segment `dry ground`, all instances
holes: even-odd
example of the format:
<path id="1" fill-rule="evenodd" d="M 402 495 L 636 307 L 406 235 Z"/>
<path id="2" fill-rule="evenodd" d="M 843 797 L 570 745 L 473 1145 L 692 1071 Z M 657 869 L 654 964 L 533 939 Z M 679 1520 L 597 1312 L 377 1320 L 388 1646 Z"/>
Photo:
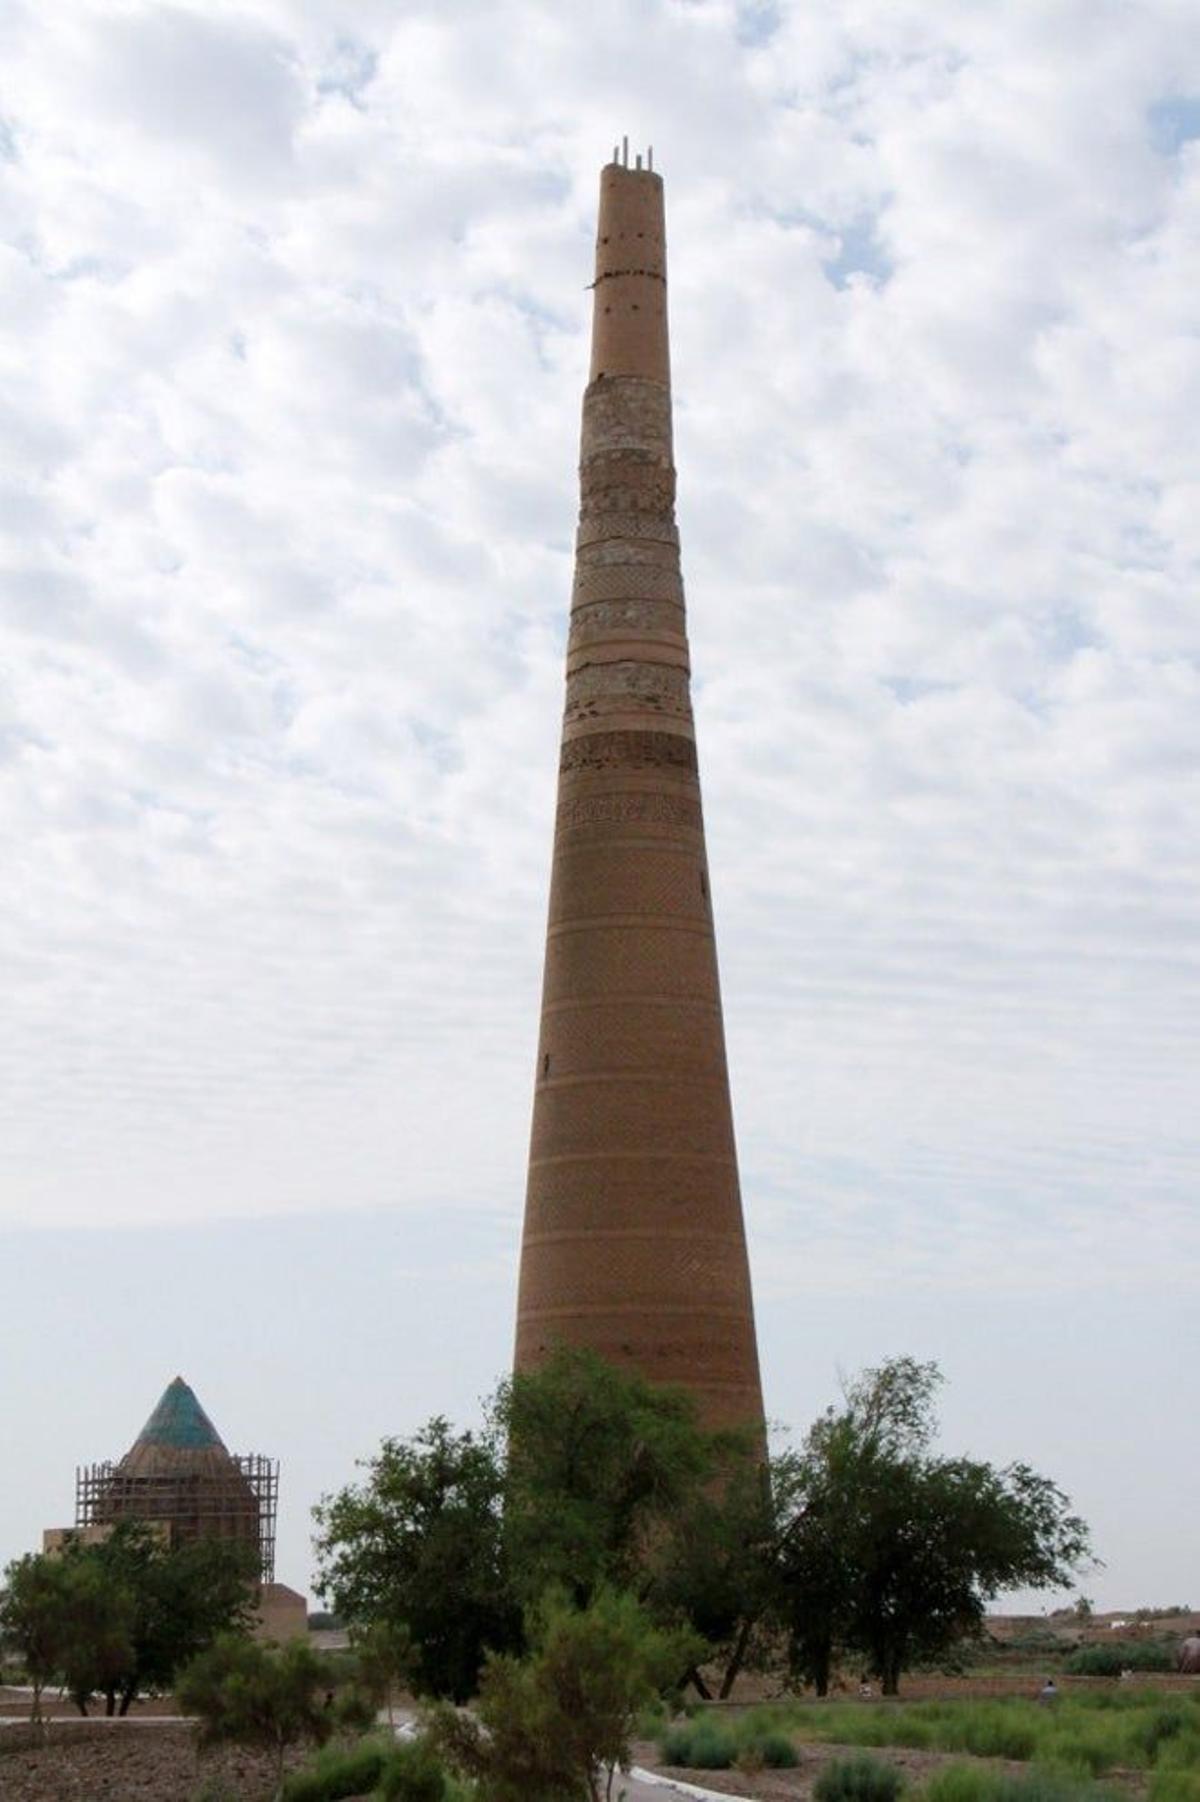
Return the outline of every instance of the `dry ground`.
<path id="1" fill-rule="evenodd" d="M 273 1792 L 273 1761 L 262 1755 L 226 1747 L 197 1758 L 191 1727 L 184 1724 L 90 1723 L 51 1725 L 44 1743 L 36 1748 L 13 1749 L 21 1730 L 0 1728 L 0 1795 L 4 1802 L 200 1802 L 266 1802 Z M 288 1762 L 302 1762 L 302 1753 Z"/>

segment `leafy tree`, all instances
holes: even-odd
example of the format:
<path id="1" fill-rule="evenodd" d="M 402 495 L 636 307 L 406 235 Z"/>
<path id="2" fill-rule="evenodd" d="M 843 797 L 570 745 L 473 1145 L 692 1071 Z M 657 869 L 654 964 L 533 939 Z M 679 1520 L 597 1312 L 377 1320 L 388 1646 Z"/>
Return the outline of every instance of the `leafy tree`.
<path id="1" fill-rule="evenodd" d="M 767 1467 L 759 1458 L 757 1443 L 729 1439 L 713 1479 L 695 1491 L 673 1530 L 662 1542 L 648 1599 L 657 1617 L 684 1619 L 704 1643 L 706 1663 L 717 1663 L 721 1673 L 717 1688 L 720 1699 L 727 1699 L 741 1670 L 763 1666 L 776 1648 L 780 1548 L 794 1510 L 798 1464 L 794 1453 L 780 1452 Z M 710 1699 L 710 1687 L 697 1665 L 688 1674 L 700 1697 Z"/>
<path id="2" fill-rule="evenodd" d="M 106 1695 L 106 1712 L 125 1715 L 140 1692 L 169 1689 L 179 1669 L 223 1634 L 247 1629 L 252 1614 L 258 1565 L 256 1548 L 241 1542 L 206 1537 L 173 1546 L 140 1522 L 124 1521 L 100 1544 L 79 1549 L 72 1555 L 81 1562 L 92 1561 L 128 1596 L 131 1660 L 123 1673 L 108 1672 L 93 1685 Z"/>
<path id="3" fill-rule="evenodd" d="M 414 1650 L 408 1674 L 418 1692 L 464 1701 L 474 1693 L 486 1649 L 505 1649 L 520 1643 L 520 1615 L 511 1591 L 502 1528 L 503 1475 L 494 1432 L 455 1434 L 444 1419 L 435 1418 L 409 1441 L 386 1439 L 378 1455 L 366 1464 L 367 1480 L 323 1499 L 316 1509 L 317 1588 L 340 1616 L 362 1627 L 381 1625 L 409 1636 Z"/>
<path id="4" fill-rule="evenodd" d="M 105 1541 L 89 1546 L 70 1540 L 61 1554 L 31 1554 L 10 1566 L 0 1608 L 0 1624 L 24 1658 L 33 1684 L 33 1719 L 39 1719 L 41 1691 L 49 1680 L 64 1682 L 82 1714 L 97 1691 L 106 1697 L 106 1712 L 125 1714 L 141 1690 L 169 1688 L 178 1667 L 224 1630 L 246 1624 L 253 1603 L 250 1582 L 258 1567 L 254 1551 L 222 1541 L 199 1541 L 173 1549 L 143 1524 L 122 1521 Z"/>
<path id="5" fill-rule="evenodd" d="M 44 1687 L 59 1675 L 70 1628 L 70 1600 L 61 1560 L 42 1554 L 30 1554 L 10 1563 L 5 1571 L 5 1587 L 0 1593 L 0 1630 L 5 1644 L 20 1653 L 32 1688 L 31 1723 L 41 1722 L 41 1698 Z"/>
<path id="6" fill-rule="evenodd" d="M 59 1562 L 69 1625 L 61 1647 L 58 1672 L 80 1713 L 86 1716 L 93 1693 L 114 1690 L 128 1680 L 135 1666 L 135 1653 L 132 1635 L 135 1606 L 133 1596 L 93 1552 L 68 1549 Z"/>
<path id="7" fill-rule="evenodd" d="M 655 1554 L 714 1471 L 719 1442 L 698 1425 L 694 1400 L 682 1391 L 652 1385 L 636 1373 L 615 1368 L 590 1351 L 561 1347 L 536 1371 L 516 1374 L 498 1389 L 494 1418 L 508 1445 L 505 1528 L 514 1583 L 523 1600 L 534 1603 L 552 1584 L 562 1586 L 580 1606 L 603 1586 L 648 1594 Z"/>
<path id="8" fill-rule="evenodd" d="M 411 1636 L 406 1626 L 383 1620 L 364 1625 L 356 1625 L 350 1629 L 350 1642 L 354 1657 L 357 1684 L 376 1707 L 386 1707 L 389 1725 L 394 1727 L 393 1692 L 398 1685 L 409 1681 L 414 1667 L 415 1651 Z"/>
<path id="9" fill-rule="evenodd" d="M 784 1544 L 783 1578 L 793 1666 L 825 1683 L 833 1650 L 839 1645 L 865 1654 L 887 1694 L 896 1694 L 900 1675 L 910 1664 L 942 1655 L 956 1641 L 981 1629 L 986 1603 L 1006 1587 L 1062 1587 L 1088 1556 L 1088 1529 L 1053 1483 L 1020 1463 L 998 1470 L 982 1462 L 933 1456 L 934 1395 L 941 1378 L 936 1366 L 901 1357 L 865 1374 L 849 1390 L 841 1410 L 830 1410 L 812 1427 L 802 1450 L 801 1504 Z"/>
<path id="10" fill-rule="evenodd" d="M 191 1662 L 179 1679 L 177 1691 L 182 1708 L 199 1719 L 198 1737 L 202 1746 L 231 1742 L 266 1750 L 274 1756 L 275 1796 L 283 1794 L 284 1761 L 289 1748 L 305 1741 L 323 1745 L 334 1727 L 332 1711 L 324 1705 L 330 1682 L 328 1666 L 302 1641 L 293 1641 L 278 1650 L 235 1635 L 225 1635 Z"/>
<path id="11" fill-rule="evenodd" d="M 453 1767 L 477 1781 L 490 1802 L 596 1802 L 611 1796 L 616 1771 L 629 1769 L 631 1739 L 638 1712 L 667 1688 L 697 1655 L 697 1645 L 688 1635 L 656 1628 L 634 1598 L 602 1588 L 583 1609 L 574 1608 L 560 1592 L 547 1596 L 530 1621 L 531 1652 L 522 1660 L 509 1655 L 489 1656 L 474 1713 L 467 1716 L 442 1707 L 431 1719 L 431 1736 Z"/>

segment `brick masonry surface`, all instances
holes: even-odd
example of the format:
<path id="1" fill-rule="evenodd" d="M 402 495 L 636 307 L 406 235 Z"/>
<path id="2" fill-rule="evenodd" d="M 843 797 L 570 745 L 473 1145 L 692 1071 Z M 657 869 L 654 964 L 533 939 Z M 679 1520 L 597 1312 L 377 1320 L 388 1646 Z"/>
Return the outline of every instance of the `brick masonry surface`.
<path id="1" fill-rule="evenodd" d="M 658 175 L 611 165 L 602 174 L 594 301 L 592 369 L 582 411 L 579 524 L 517 1324 L 516 1368 L 531 1368 L 561 1339 L 690 1390 L 710 1424 L 761 1422 L 763 1410 L 730 1100 L 690 693 L 688 648 L 676 526 L 662 188 Z"/>

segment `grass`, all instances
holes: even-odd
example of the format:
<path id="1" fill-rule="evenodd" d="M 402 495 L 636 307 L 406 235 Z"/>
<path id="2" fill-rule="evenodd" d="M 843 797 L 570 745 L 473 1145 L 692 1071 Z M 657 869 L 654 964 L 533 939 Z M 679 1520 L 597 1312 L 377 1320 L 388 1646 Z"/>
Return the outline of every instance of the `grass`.
<path id="1" fill-rule="evenodd" d="M 323 1748 L 284 1781 L 283 1802 L 338 1802 L 339 1798 L 367 1795 L 377 1786 L 389 1754 L 389 1747 L 384 1740 L 374 1738 L 365 1740 L 350 1748 L 331 1746 Z"/>
<path id="2" fill-rule="evenodd" d="M 903 1774 L 895 1767 L 865 1752 L 856 1752 L 847 1757 L 833 1760 L 821 1771 L 814 1786 L 814 1802 L 897 1802 L 905 1785 Z"/>
<path id="3" fill-rule="evenodd" d="M 1051 1705 L 1021 1699 L 951 1700 L 865 1706 L 849 1703 L 773 1705 L 752 1709 L 737 1717 L 698 1713 L 659 1732 L 664 1763 L 700 1769 L 727 1769 L 747 1757 L 767 1763 L 766 1746 L 772 1745 L 772 1759 L 781 1755 L 781 1743 L 798 1739 L 874 1749 L 901 1747 L 1033 1764 L 1041 1791 L 1021 1791 L 1024 1802 L 1076 1802 L 1076 1793 L 1094 1795 L 1095 1780 L 1118 1768 L 1153 1772 L 1148 1802 L 1200 1802 L 1200 1690 L 1177 1694 L 1121 1688 L 1064 1695 Z M 1005 1796 L 973 1795 L 935 1797 L 932 1802 L 1007 1802 Z"/>
<path id="4" fill-rule="evenodd" d="M 1052 1706 L 1020 1699 L 921 1702 L 870 1707 L 841 1703 L 794 1707 L 782 1712 L 774 1722 L 807 1739 L 868 1747 L 900 1746 L 1036 1763 L 1093 1778 L 1115 1768 L 1192 1770 L 1200 1768 L 1200 1693 L 1164 1697 L 1163 1692 L 1121 1689 L 1063 1695 Z M 1164 1798 L 1164 1802 L 1200 1802 L 1200 1798 Z"/>
<path id="5" fill-rule="evenodd" d="M 932 1776 L 924 1788 L 922 1802 L 1113 1802 L 1113 1793 L 1089 1780 L 1070 1776 L 1061 1772 L 1034 1770 L 1014 1776 L 985 1766 L 956 1764 L 946 1767 Z"/>
<path id="6" fill-rule="evenodd" d="M 284 1782 L 283 1802 L 338 1802 L 342 1798 L 374 1795 L 386 1802 L 454 1802 L 469 1795 L 469 1790 L 443 1775 L 437 1760 L 419 1743 L 396 1743 L 373 1736 L 350 1747 L 326 1746 Z"/>
<path id="7" fill-rule="evenodd" d="M 1168 1672 L 1174 1670 L 1176 1662 L 1176 1643 L 1160 1641 L 1119 1640 L 1081 1647 L 1067 1657 L 1063 1668 L 1067 1674 L 1081 1676 L 1119 1676 L 1124 1669 L 1139 1672 Z"/>

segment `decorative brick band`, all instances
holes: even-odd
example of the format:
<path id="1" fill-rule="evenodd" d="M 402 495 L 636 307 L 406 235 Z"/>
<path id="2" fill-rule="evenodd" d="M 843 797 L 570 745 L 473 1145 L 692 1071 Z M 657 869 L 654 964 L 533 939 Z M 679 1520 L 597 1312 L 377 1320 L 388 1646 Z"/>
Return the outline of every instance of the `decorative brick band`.
<path id="1" fill-rule="evenodd" d="M 606 511 L 581 515 L 577 530 L 577 545 L 582 547 L 600 540 L 611 539 L 658 541 L 678 548 L 678 531 L 672 519 L 657 513 L 643 514 L 631 511 Z"/>
<path id="2" fill-rule="evenodd" d="M 573 722 L 586 715 L 597 717 L 615 709 L 624 711 L 643 709 L 679 718 L 691 718 L 690 685 L 687 669 L 663 662 L 629 660 L 610 663 L 592 662 L 568 675 L 565 717 Z"/>
<path id="3" fill-rule="evenodd" d="M 574 581 L 572 605 L 574 612 L 594 601 L 655 599 L 673 603 L 682 608 L 684 604 L 684 586 L 678 567 L 650 566 L 614 561 L 605 565 L 592 564 L 577 568 Z"/>
<path id="4" fill-rule="evenodd" d="M 697 773 L 698 765 L 694 740 L 679 734 L 653 731 L 624 730 L 616 732 L 597 732 L 574 738 L 563 744 L 560 760 L 560 776 L 580 771 L 666 769 Z M 653 797 L 621 797 L 629 801 L 652 800 Z M 628 814 L 624 818 L 651 816 Z"/>
<path id="5" fill-rule="evenodd" d="M 573 654 L 598 641 L 636 640 L 642 637 L 664 645 L 673 645 L 686 656 L 685 616 L 683 609 L 673 603 L 632 599 L 595 603 L 576 610 L 572 617 L 569 639 L 569 653 Z"/>
<path id="6" fill-rule="evenodd" d="M 608 454 L 588 461 L 581 467 L 581 510 L 584 514 L 601 511 L 630 511 L 659 513 L 667 519 L 673 519 L 676 486 L 674 471 L 650 453 L 626 451 Z"/>
<path id="7" fill-rule="evenodd" d="M 599 539 L 593 542 L 577 546 L 576 568 L 579 572 L 597 566 L 663 566 L 678 576 L 679 562 L 678 542 L 666 542 L 648 539 L 638 540 L 629 535 Z"/>
<path id="8" fill-rule="evenodd" d="M 610 793 L 579 796 L 559 801 L 556 814 L 556 830 L 564 832 L 596 826 L 621 825 L 662 825 L 699 832 L 703 829 L 700 803 L 689 799 L 657 793 Z M 573 751 L 595 741 L 587 737 L 569 741 Z M 669 734 L 673 743 L 688 743 Z M 643 763 L 635 767 L 658 767 Z M 693 769 L 695 760 L 693 744 Z"/>

